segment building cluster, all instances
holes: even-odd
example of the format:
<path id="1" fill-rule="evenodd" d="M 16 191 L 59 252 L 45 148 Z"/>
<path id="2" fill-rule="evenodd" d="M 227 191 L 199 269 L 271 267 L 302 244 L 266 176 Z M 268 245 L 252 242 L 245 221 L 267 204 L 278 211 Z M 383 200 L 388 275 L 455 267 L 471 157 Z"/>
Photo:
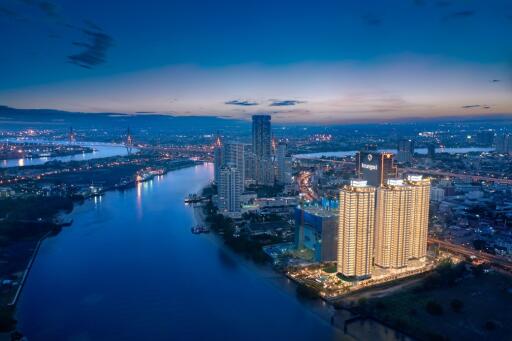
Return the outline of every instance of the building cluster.
<path id="1" fill-rule="evenodd" d="M 512 257 L 512 236 L 510 229 L 512 218 L 512 190 L 509 185 L 493 183 L 473 183 L 461 180 L 439 179 L 434 184 L 431 190 L 431 206 L 433 219 L 432 226 L 432 233 L 440 239 L 449 240 L 458 245 L 470 245 L 491 254 L 497 254 Z"/>
<path id="2" fill-rule="evenodd" d="M 512 135 L 510 134 L 499 134 L 495 136 L 494 140 L 495 146 L 495 150 L 497 153 L 504 154 L 511 154 L 512 152 Z"/>
<path id="3" fill-rule="evenodd" d="M 276 143 L 272 138 L 271 125 L 271 117 L 267 115 L 253 115 L 252 120 L 252 144 L 246 144 L 237 142 L 223 141 L 217 136 L 214 147 L 214 179 L 218 191 L 217 204 L 220 213 L 235 217 L 241 214 L 243 194 L 246 188 L 252 185 L 259 186 L 289 185 L 292 181 L 292 159 L 287 150 L 287 144 L 283 142 Z"/>
<path id="4" fill-rule="evenodd" d="M 337 261 L 337 272 L 348 279 L 360 280 L 370 278 L 376 268 L 389 270 L 406 268 L 411 260 L 424 260 L 427 255 L 427 241 L 429 217 L 430 187 L 430 180 L 418 175 L 409 175 L 404 179 L 397 179 L 397 171 L 392 154 L 365 148 L 356 157 L 357 162 L 356 169 L 359 178 L 340 188 L 338 201 L 330 201 L 319 206 L 298 207 L 295 213 L 296 231 L 295 242 L 298 250 L 311 249 L 312 255 L 311 259 L 317 262 Z"/>
<path id="5" fill-rule="evenodd" d="M 364 180 L 354 180 L 340 191 L 339 229 L 338 240 L 338 272 L 347 277 L 359 279 L 371 277 L 374 266 L 386 269 L 398 269 L 406 267 L 410 259 L 424 259 L 427 254 L 427 242 L 429 214 L 430 181 L 416 175 L 409 175 L 406 180 L 398 179 L 388 179 L 386 183 L 378 187 L 371 186 Z"/>

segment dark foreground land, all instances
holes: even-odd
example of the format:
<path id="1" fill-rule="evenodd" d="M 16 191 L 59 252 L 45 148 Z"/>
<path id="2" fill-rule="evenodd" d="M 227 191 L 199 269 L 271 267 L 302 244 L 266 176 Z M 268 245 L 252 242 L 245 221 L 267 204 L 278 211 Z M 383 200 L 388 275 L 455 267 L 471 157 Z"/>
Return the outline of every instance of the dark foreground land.
<path id="1" fill-rule="evenodd" d="M 61 211 L 70 212 L 73 207 L 72 199 L 57 197 L 34 197 L 21 199 L 5 199 L 0 201 L 0 320 L 0 332 L 13 330 L 17 322 L 13 319 L 14 307 L 10 305 L 21 282 L 25 270 L 41 238 L 59 232 L 60 226 L 54 219 L 56 214 Z"/>
<path id="2" fill-rule="evenodd" d="M 384 297 L 365 299 L 360 299 L 356 310 L 363 315 L 372 317 L 421 340 L 479 340 L 483 339 L 502 340 L 510 340 L 512 333 L 512 315 L 510 311 L 512 304 L 512 277 L 496 272 L 485 273 L 482 268 L 469 269 L 463 264 L 455 266 L 446 264 L 427 277 L 416 286 Z"/>

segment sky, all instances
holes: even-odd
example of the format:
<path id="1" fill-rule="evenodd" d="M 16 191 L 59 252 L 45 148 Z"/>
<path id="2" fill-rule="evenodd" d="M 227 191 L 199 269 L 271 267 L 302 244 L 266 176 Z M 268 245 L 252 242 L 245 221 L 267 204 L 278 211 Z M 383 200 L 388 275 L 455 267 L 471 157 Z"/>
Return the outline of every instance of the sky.
<path id="1" fill-rule="evenodd" d="M 0 104 L 18 108 L 43 108 L 85 112 L 156 113 L 179 115 L 207 115 L 246 119 L 253 114 L 270 113 L 274 121 L 295 123 L 335 123 L 431 117 L 512 114 L 512 0 L 457 0 L 273 1 L 265 0 L 253 1 L 87 0 L 0 0 Z"/>

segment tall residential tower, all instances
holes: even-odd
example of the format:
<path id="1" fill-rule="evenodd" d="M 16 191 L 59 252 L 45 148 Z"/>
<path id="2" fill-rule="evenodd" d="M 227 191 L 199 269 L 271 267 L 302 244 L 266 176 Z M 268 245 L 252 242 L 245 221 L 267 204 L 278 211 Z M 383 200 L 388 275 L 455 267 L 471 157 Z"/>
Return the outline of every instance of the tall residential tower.
<path id="1" fill-rule="evenodd" d="M 358 279 L 370 278 L 372 270 L 373 244 L 374 233 L 375 187 L 368 186 L 366 181 L 357 181 L 353 180 L 349 186 L 345 186 L 340 192 L 338 239 L 337 271 L 347 277 Z"/>
<path id="2" fill-rule="evenodd" d="M 410 246 L 410 258 L 417 259 L 424 259 L 427 255 L 427 241 L 428 235 L 429 213 L 430 191 L 431 187 L 429 179 L 425 179 L 420 175 L 408 175 L 406 182 L 411 188 L 412 192 L 411 221 Z"/>
<path id="3" fill-rule="evenodd" d="M 403 180 L 389 179 L 387 184 L 377 189 L 377 204 L 375 222 L 375 241 L 374 245 L 375 265 L 384 268 L 399 268 L 406 267 L 410 257 L 411 223 L 412 191 L 410 187 L 404 184 Z"/>

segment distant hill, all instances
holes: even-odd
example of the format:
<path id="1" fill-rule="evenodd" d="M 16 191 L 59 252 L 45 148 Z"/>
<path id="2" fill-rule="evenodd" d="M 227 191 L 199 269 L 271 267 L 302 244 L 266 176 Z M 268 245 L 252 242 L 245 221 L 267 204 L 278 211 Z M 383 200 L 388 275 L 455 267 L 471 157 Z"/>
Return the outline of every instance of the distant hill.
<path id="1" fill-rule="evenodd" d="M 66 128 L 70 126 L 79 129 L 89 129 L 98 128 L 107 129 L 111 128 L 115 129 L 131 127 L 139 130 L 146 129 L 175 132 L 179 132 L 199 131 L 203 130 L 211 132 L 212 130 L 239 129 L 245 130 L 250 128 L 249 122 L 240 120 L 228 119 L 212 116 L 176 116 L 148 113 L 135 114 L 111 113 L 92 113 L 70 112 L 47 109 L 18 109 L 5 106 L 0 106 L 0 126 L 10 129 L 24 129 L 33 126 L 52 129 Z"/>

